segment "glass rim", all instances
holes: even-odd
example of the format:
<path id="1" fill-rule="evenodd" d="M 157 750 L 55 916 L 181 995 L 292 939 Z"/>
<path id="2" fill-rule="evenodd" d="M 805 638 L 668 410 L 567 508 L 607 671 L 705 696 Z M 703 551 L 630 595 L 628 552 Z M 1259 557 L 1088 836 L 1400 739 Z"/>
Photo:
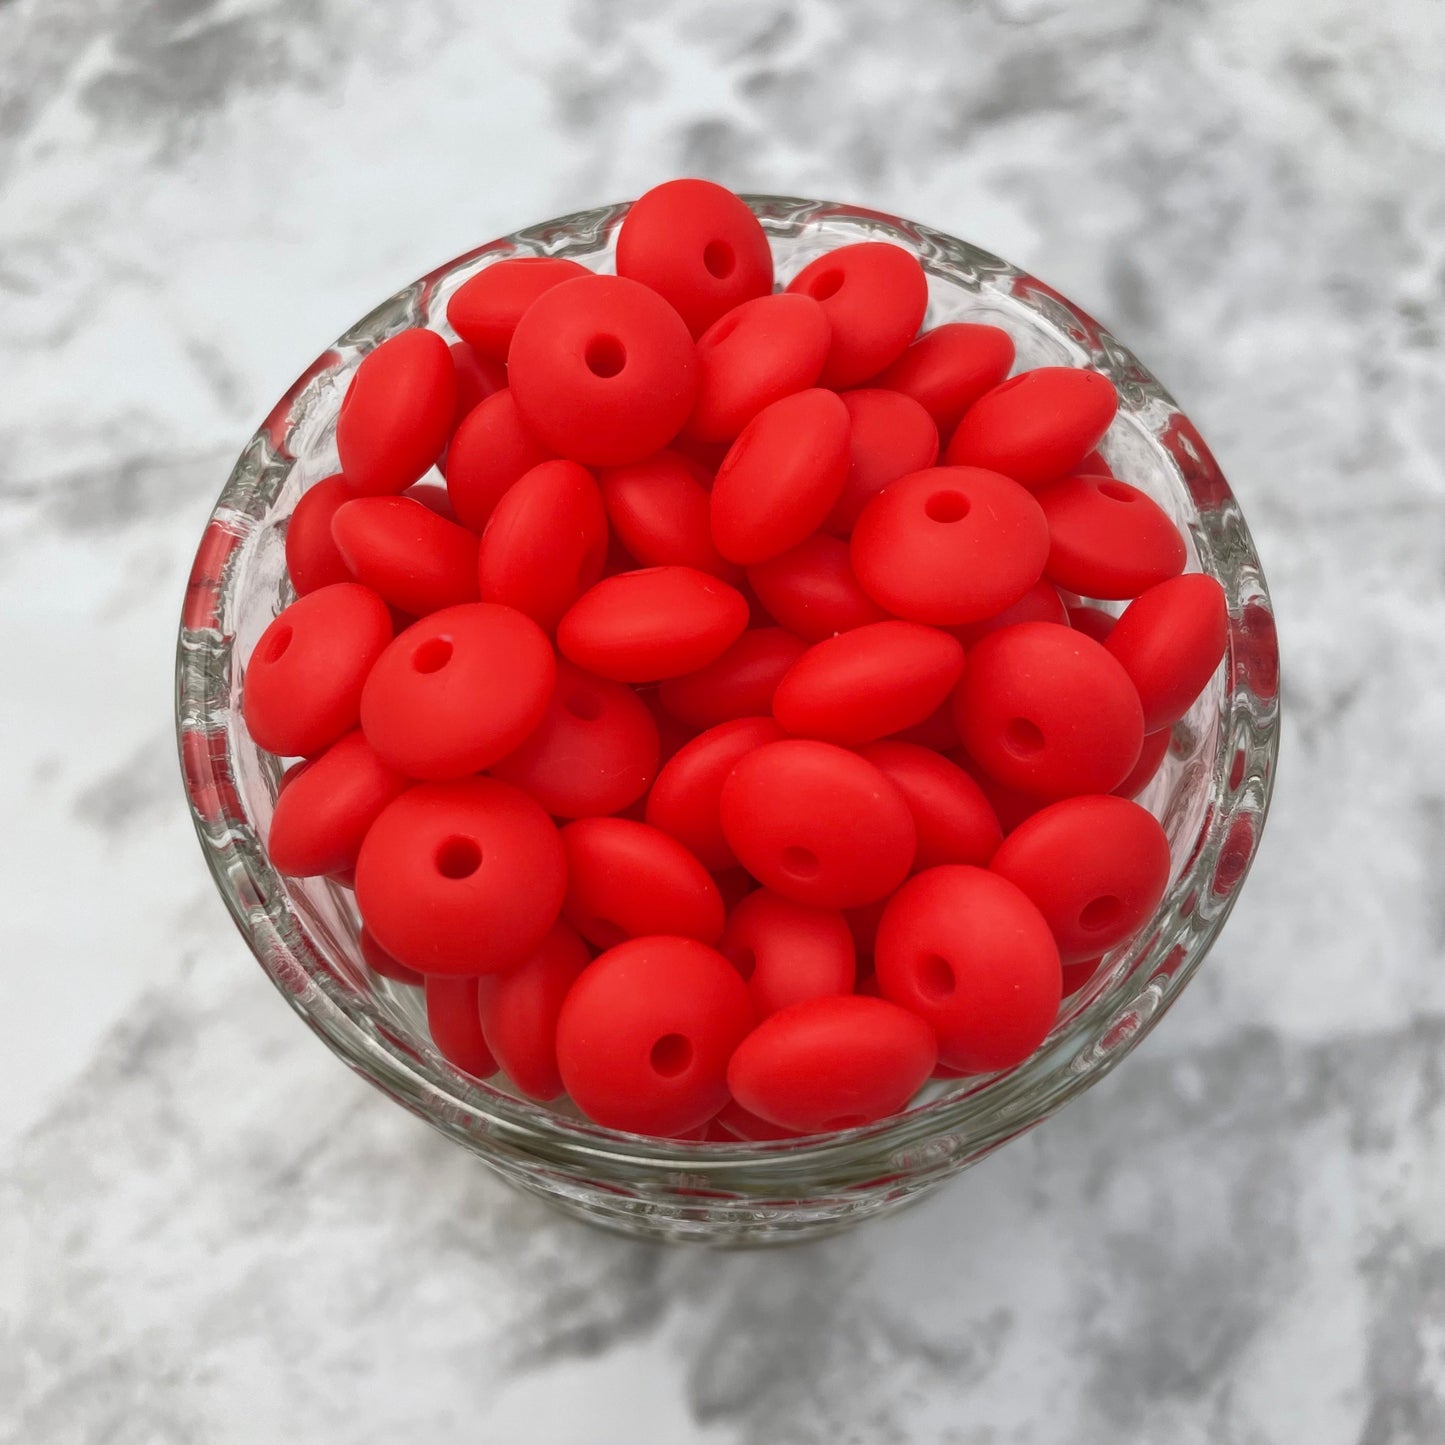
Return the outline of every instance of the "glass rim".
<path id="1" fill-rule="evenodd" d="M 399 1101 L 499 1166 L 583 1168 L 592 1180 L 676 1188 L 679 1173 L 746 1192 L 861 1182 L 906 1160 L 910 1169 L 931 1167 L 919 1148 L 940 1140 L 939 1173 L 962 1154 L 974 1157 L 1036 1124 L 1104 1076 L 1150 1032 L 1201 964 L 1228 918 L 1257 849 L 1269 806 L 1278 747 L 1278 655 L 1268 591 L 1243 515 L 1207 446 L 1169 394 L 1127 347 L 1051 288 L 990 253 L 927 226 L 860 207 L 791 197 L 746 195 L 767 231 L 778 233 L 819 220 L 847 222 L 910 247 L 934 275 L 968 273 L 986 287 L 1016 297 L 1066 331 L 1120 391 L 1121 408 L 1149 418 L 1149 430 L 1183 480 L 1199 516 L 1192 535 L 1202 570 L 1222 583 L 1230 611 L 1218 738 L 1210 768 L 1211 799 L 1183 869 L 1152 918 L 1109 968 L 1109 983 L 1055 1030 L 1037 1054 L 1007 1073 L 959 1082 L 960 1090 L 919 1103 L 878 1123 L 831 1135 L 768 1142 L 664 1140 L 606 1129 L 471 1080 L 399 1034 L 386 1013 L 342 975 L 293 897 L 289 881 L 274 871 L 235 782 L 237 745 L 250 742 L 228 696 L 236 639 L 224 630 L 243 572 L 234 564 L 296 461 L 287 444 L 293 410 L 322 394 L 337 372 L 392 333 L 426 321 L 427 308 L 448 279 L 490 257 L 569 253 L 612 231 L 628 210 L 626 202 L 559 217 L 499 238 L 438 267 L 382 303 L 318 357 L 278 402 L 242 451 L 205 527 L 188 583 L 177 647 L 176 718 L 184 783 L 204 858 L 233 918 L 263 969 L 315 1032 L 350 1065 Z M 1270 688 L 1255 688 L 1257 674 L 1275 679 Z"/>

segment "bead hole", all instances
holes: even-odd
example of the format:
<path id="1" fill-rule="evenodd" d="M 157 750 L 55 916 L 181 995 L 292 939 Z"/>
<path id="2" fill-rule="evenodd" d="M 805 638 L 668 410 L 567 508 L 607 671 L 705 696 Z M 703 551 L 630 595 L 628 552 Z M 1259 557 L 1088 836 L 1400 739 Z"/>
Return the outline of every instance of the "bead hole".
<path id="1" fill-rule="evenodd" d="M 675 1077 L 685 1072 L 692 1062 L 694 1050 L 690 1040 L 677 1032 L 661 1036 L 652 1046 L 650 1060 L 654 1072 L 664 1077 Z"/>
<path id="2" fill-rule="evenodd" d="M 438 849 L 436 856 L 436 868 L 443 877 L 454 880 L 464 879 L 474 874 L 482 864 L 482 853 L 478 844 L 471 838 L 456 836 L 444 841 Z"/>
<path id="3" fill-rule="evenodd" d="M 940 954 L 927 954 L 920 962 L 917 973 L 917 979 L 920 989 L 927 998 L 939 1000 L 951 997 L 956 991 L 957 983 L 953 965 Z"/>
<path id="4" fill-rule="evenodd" d="M 412 655 L 413 670 L 423 674 L 432 674 L 446 666 L 451 659 L 453 652 L 453 646 L 450 638 L 436 637 L 427 640 L 420 645 Z"/>
<path id="5" fill-rule="evenodd" d="M 781 857 L 782 870 L 795 878 L 806 880 L 817 876 L 820 868 L 820 860 L 817 854 L 811 850 L 800 846 L 788 846 L 783 851 Z"/>
<path id="6" fill-rule="evenodd" d="M 1106 481 L 1098 484 L 1098 490 L 1101 495 L 1112 500 L 1123 503 L 1132 503 L 1138 495 L 1137 491 L 1128 485 L 1115 481 Z"/>
<path id="7" fill-rule="evenodd" d="M 1079 924 L 1082 929 L 1091 932 L 1101 930 L 1115 925 L 1123 912 L 1123 902 L 1117 897 L 1112 895 L 1101 895 L 1088 903 L 1081 911 L 1079 917 Z"/>
<path id="8" fill-rule="evenodd" d="M 835 267 L 823 271 L 813 278 L 809 287 L 809 293 L 815 300 L 822 301 L 835 296 L 843 286 L 846 276 L 841 269 Z"/>
<path id="9" fill-rule="evenodd" d="M 626 362 L 626 349 L 616 336 L 603 335 L 591 338 L 586 347 L 584 357 L 587 368 L 597 377 L 607 379 L 616 376 L 624 369 Z"/>
<path id="10" fill-rule="evenodd" d="M 925 512 L 928 518 L 936 523 L 949 524 L 963 520 L 969 513 L 971 506 L 969 499 L 960 492 L 938 492 L 929 497 L 925 505 Z"/>
<path id="11" fill-rule="evenodd" d="M 1041 729 L 1031 721 L 1022 717 L 1009 720 L 1004 729 L 1003 740 L 1006 748 L 1016 756 L 1029 757 L 1036 755 L 1043 749 L 1045 740 Z"/>
<path id="12" fill-rule="evenodd" d="M 703 264 L 708 273 L 719 280 L 731 275 L 735 265 L 735 259 L 732 247 L 726 241 L 712 240 L 705 246 L 703 254 Z"/>
<path id="13" fill-rule="evenodd" d="M 585 689 L 576 689 L 564 699 L 563 706 L 568 713 L 583 721 L 596 721 L 602 716 L 603 708 L 601 700 L 596 694 Z"/>
<path id="14" fill-rule="evenodd" d="M 288 624 L 283 624 L 271 633 L 262 652 L 261 661 L 268 664 L 277 662 L 289 648 L 294 636 L 292 627 Z"/>

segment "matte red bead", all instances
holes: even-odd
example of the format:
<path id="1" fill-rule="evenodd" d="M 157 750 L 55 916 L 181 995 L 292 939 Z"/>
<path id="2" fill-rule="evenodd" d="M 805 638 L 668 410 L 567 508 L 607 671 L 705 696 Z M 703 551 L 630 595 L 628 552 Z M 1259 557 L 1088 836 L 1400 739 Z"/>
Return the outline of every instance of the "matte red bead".
<path id="1" fill-rule="evenodd" d="M 837 248 L 815 259 L 788 284 L 787 291 L 810 296 L 822 306 L 832 331 L 831 349 L 821 377 L 822 385 L 839 389 L 855 386 L 876 375 L 900 357 L 914 339 L 929 303 L 927 280 L 919 261 L 905 249 L 887 242 L 861 242 Z"/>
<path id="2" fill-rule="evenodd" d="M 1071 627 L 1098 642 L 1104 643 L 1112 632 L 1117 620 L 1113 615 L 1099 608 L 1088 606 L 1072 606 L 1067 609 L 1068 621 Z"/>
<path id="3" fill-rule="evenodd" d="M 718 940 L 725 922 L 721 897 L 708 871 L 679 841 L 656 827 L 627 819 L 598 817 L 579 820 L 564 827 L 561 834 L 567 857 L 568 881 L 563 914 L 582 936 L 598 947 L 611 947 L 627 938 L 657 934 L 687 937 L 711 944 Z"/>
<path id="4" fill-rule="evenodd" d="M 758 1018 L 764 1018 L 806 998 L 852 993 L 856 970 L 853 937 L 841 911 L 810 907 L 765 889 L 756 889 L 731 911 L 718 946 L 747 982 Z"/>
<path id="5" fill-rule="evenodd" d="M 566 863 L 558 830 L 539 806 L 519 790 L 492 778 L 467 778 L 456 782 L 419 784 L 397 798 L 379 815 L 362 844 L 356 872 L 356 898 L 363 920 L 380 945 L 401 963 L 425 974 L 477 975 L 504 971 L 520 964 L 536 950 L 559 915 L 566 884 Z"/>
<path id="6" fill-rule="evenodd" d="M 1149 920 L 1168 886 L 1171 852 L 1162 826 L 1147 810 L 1125 799 L 1105 794 L 1065 799 L 1039 811 L 1013 831 L 995 854 L 991 870 L 1012 882 L 1029 897 L 1046 919 L 1065 962 L 1076 963 L 1105 953 L 1136 933 Z"/>
<path id="7" fill-rule="evenodd" d="M 710 527 L 709 476 L 695 462 L 676 451 L 666 449 L 640 461 L 604 470 L 598 478 L 610 526 L 634 561 L 621 570 L 632 570 L 639 566 L 682 565 L 715 575 L 735 585 L 741 578 L 741 569 L 721 556 L 713 542 Z"/>
<path id="8" fill-rule="evenodd" d="M 452 327 L 479 355 L 500 362 L 506 362 L 513 334 L 523 315 L 540 296 L 562 282 L 591 274 L 582 264 L 567 258 L 519 256 L 497 260 L 464 282 L 447 302 L 446 315 Z"/>
<path id="9" fill-rule="evenodd" d="M 270 860 L 279 872 L 295 876 L 329 875 L 353 868 L 364 836 L 379 812 L 409 786 L 409 779 L 379 759 L 359 730 L 346 734 L 318 757 L 291 770 L 279 796 L 266 841 Z"/>
<path id="10" fill-rule="evenodd" d="M 849 474 L 839 499 L 826 520 L 826 529 L 847 536 L 868 502 L 888 485 L 908 474 L 933 467 L 940 452 L 937 427 L 921 405 L 900 392 L 876 388 L 864 388 L 844 393 L 842 398 L 851 418 Z"/>
<path id="11" fill-rule="evenodd" d="M 565 997 L 592 957 L 587 945 L 569 925 L 559 920 L 532 955 L 509 972 L 478 979 L 478 999 L 483 1038 L 500 1067 L 522 1095 L 543 1103 L 554 1099 L 564 1091 L 557 1061 L 556 1037 L 558 1020 Z"/>
<path id="12" fill-rule="evenodd" d="M 792 1005 L 765 1020 L 738 1046 L 728 1070 L 728 1085 L 736 1102 L 752 1114 L 784 1128 L 804 1133 L 823 1133 L 864 1126 L 902 1110 L 929 1077 L 937 1055 L 932 1031 L 923 1021 L 884 999 L 846 995 L 814 998 Z"/>
<path id="13" fill-rule="evenodd" d="M 968 756 L 965 749 L 958 747 L 949 757 L 975 780 L 984 794 L 998 819 L 1005 836 L 1024 820 L 1048 805 L 1049 801 L 1026 791 L 1009 787 L 992 777 Z"/>
<path id="14" fill-rule="evenodd" d="M 681 316 L 693 336 L 700 336 L 713 322 L 743 302 L 769 294 L 773 283 L 773 262 L 767 238 L 753 212 L 738 196 L 708 180 L 685 178 L 662 183 L 637 198 L 625 216 L 617 238 L 616 267 L 619 275 L 641 282 L 667 300 Z"/>
<path id="15" fill-rule="evenodd" d="M 642 797 L 658 772 L 659 736 L 656 722 L 642 698 L 624 684 L 590 675 L 562 659 L 557 665 L 556 684 L 543 719 L 523 745 L 491 766 L 490 773 L 523 789 L 554 816 L 569 818 L 599 816 L 618 812 Z"/>
<path id="16" fill-rule="evenodd" d="M 957 322 L 937 326 L 919 336 L 896 361 L 878 376 L 873 384 L 910 396 L 929 412 L 941 435 L 948 436 L 968 407 L 1005 379 L 1014 360 L 1015 350 L 1012 338 L 1000 328 L 991 325 Z"/>
<path id="17" fill-rule="evenodd" d="M 954 634 L 967 647 L 972 647 L 985 636 L 1019 622 L 1033 621 L 1048 622 L 1060 625 L 1069 625 L 1069 614 L 1057 589 L 1050 582 L 1040 579 L 1018 601 L 979 621 L 961 625 L 953 629 Z"/>
<path id="18" fill-rule="evenodd" d="M 686 566 L 659 566 L 603 578 L 579 598 L 559 623 L 557 638 L 561 652 L 578 665 L 601 676 L 634 683 L 657 681 L 696 671 L 724 653 L 744 631 L 749 621 L 747 602 L 736 589 L 708 574 Z"/>
<path id="19" fill-rule="evenodd" d="M 243 675 L 242 712 L 249 733 L 259 747 L 282 756 L 315 756 L 357 725 L 363 686 L 374 664 L 391 640 L 392 624 L 386 605 L 372 590 L 347 581 L 320 588 L 286 607 L 265 629 L 252 652 Z"/>
<path id="20" fill-rule="evenodd" d="M 456 374 L 456 409 L 454 414 L 453 433 L 471 411 L 488 397 L 507 387 L 506 367 L 500 362 L 479 354 L 463 341 L 451 343 L 450 347 Z"/>
<path id="21" fill-rule="evenodd" d="M 1111 381 L 1098 373 L 1071 367 L 1042 367 L 1013 376 L 981 397 L 966 411 L 944 453 L 949 464 L 975 466 L 1000 472 L 1032 490 L 1070 474 L 1101 439 L 1117 411 L 1117 394 Z"/>
<path id="22" fill-rule="evenodd" d="M 1061 997 L 1060 955 L 1045 919 L 1023 891 L 999 875 L 974 867 L 946 866 L 926 870 L 908 881 L 889 902 L 879 927 L 874 956 L 881 993 L 928 1024 L 937 1037 L 939 1063 L 967 1073 L 986 1073 L 1013 1067 L 1037 1050 L 1054 1023 Z"/>
<path id="23" fill-rule="evenodd" d="M 424 999 L 429 1031 L 437 1051 L 457 1069 L 479 1079 L 487 1079 L 497 1072 L 497 1063 L 486 1044 L 481 1028 L 478 1006 L 478 979 L 467 977 L 430 976 L 424 982 Z"/>
<path id="24" fill-rule="evenodd" d="M 829 349 L 831 333 L 827 320 L 818 304 L 805 296 L 780 294 L 760 296 L 728 312 L 711 325 L 698 339 L 699 386 L 686 435 L 702 442 L 729 442 L 767 405 L 816 385 Z"/>
<path id="25" fill-rule="evenodd" d="M 1108 600 L 1129 598 L 1182 572 L 1188 558 L 1182 537 L 1164 510 L 1144 492 L 1116 479 L 1075 475 L 1040 489 L 1037 497 L 1047 519 L 1050 541 L 1046 571 L 1050 580 L 1081 595 Z"/>
<path id="26" fill-rule="evenodd" d="M 476 562 L 481 599 L 517 608 L 550 632 L 581 594 L 601 577 L 607 551 L 608 533 L 606 515 L 596 482 L 587 470 L 572 461 L 545 461 L 525 474 L 502 496 L 483 533 Z"/>
<path id="27" fill-rule="evenodd" d="M 1155 732 L 1145 734 L 1139 759 L 1131 773 L 1112 791 L 1118 796 L 1131 799 L 1137 797 L 1148 785 L 1158 773 L 1169 751 L 1172 738 L 1172 728 L 1166 727 Z"/>
<path id="28" fill-rule="evenodd" d="M 637 282 L 618 276 L 591 275 L 564 282 L 548 291 L 533 304 L 516 327 L 509 356 L 511 390 L 526 426 L 552 451 L 586 465 L 609 466 L 639 460 L 668 445 L 690 415 L 696 392 L 697 370 L 694 343 L 677 312 L 657 294 Z"/>
<path id="29" fill-rule="evenodd" d="M 563 1003 L 557 1029 L 557 1055 L 562 1080 L 571 1098 L 587 1118 L 607 1127 L 672 1138 L 707 1122 L 728 1102 L 727 1063 L 753 1024 L 753 1011 L 747 988 L 731 964 L 713 949 L 688 938 L 650 937 L 628 941 L 600 955 L 577 979 Z"/>
<path id="30" fill-rule="evenodd" d="M 918 870 L 945 864 L 987 865 L 1004 837 L 997 817 L 979 784 L 958 766 L 928 748 L 905 742 L 885 740 L 860 748 L 860 755 L 877 767 L 902 794 L 913 817 L 918 838 L 913 867 Z"/>
<path id="31" fill-rule="evenodd" d="M 1062 967 L 1062 996 L 1066 999 L 1078 993 L 1098 974 L 1103 958 L 1095 958 L 1072 964 L 1065 963 Z"/>
<path id="32" fill-rule="evenodd" d="M 745 1110 L 734 1100 L 730 1100 L 717 1115 L 715 1123 L 726 1138 L 752 1142 L 775 1141 L 799 1137 L 798 1131 L 782 1128 L 758 1117 Z"/>
<path id="33" fill-rule="evenodd" d="M 483 400 L 460 424 L 447 451 L 445 470 L 447 489 L 459 521 L 475 533 L 481 534 L 504 493 L 523 475 L 552 456 L 548 449 L 531 435 L 522 422 L 510 389 L 504 389 Z"/>
<path id="34" fill-rule="evenodd" d="M 360 707 L 361 724 L 369 742 L 385 760 L 411 777 L 435 780 L 458 778 L 490 766 L 514 751 L 541 723 L 552 695 L 556 674 L 554 654 L 538 624 L 513 609 L 489 603 L 475 603 L 434 612 L 403 632 L 378 659 L 367 680 Z"/>
<path id="35" fill-rule="evenodd" d="M 734 442 L 717 473 L 711 495 L 711 529 L 717 549 L 729 560 L 749 566 L 773 558 L 802 542 L 822 524 L 840 495 L 848 472 L 850 424 L 847 407 L 835 393 L 815 388 L 783 398 L 759 412 Z"/>
<path id="36" fill-rule="evenodd" d="M 848 543 L 836 537 L 818 533 L 776 557 L 748 568 L 747 579 L 769 615 L 781 626 L 805 640 L 815 642 L 886 618 L 888 614 L 864 592 L 852 570 Z"/>
<path id="37" fill-rule="evenodd" d="M 795 900 L 822 907 L 845 908 L 869 903 L 890 893 L 907 875 L 914 856 L 917 832 L 902 793 L 873 765 L 854 753 L 826 742 L 788 739 L 755 748 L 737 763 L 721 791 L 720 815 L 724 836 L 740 863 L 766 886 Z"/>
<path id="38" fill-rule="evenodd" d="M 363 927 L 359 930 L 358 943 L 363 960 L 373 973 L 398 983 L 420 988 L 424 986 L 425 979 L 423 975 L 394 959 L 376 940 L 367 928 Z"/>
<path id="39" fill-rule="evenodd" d="M 1228 613 L 1224 590 L 1214 578 L 1201 574 L 1188 574 L 1162 582 L 1141 593 L 1123 612 L 1104 646 L 1121 664 L 1140 694 L 1146 729 L 1152 732 L 1169 727 L 1186 713 L 1212 677 L 1224 655 L 1228 634 Z"/>
<path id="40" fill-rule="evenodd" d="M 676 838 L 708 868 L 715 871 L 737 868 L 738 859 L 724 837 L 720 817 L 720 792 L 738 761 L 757 748 L 783 738 L 782 731 L 770 716 L 738 719 L 709 729 L 684 744 L 664 763 L 648 796 L 645 821 Z"/>
<path id="41" fill-rule="evenodd" d="M 941 467 L 915 472 L 894 482 L 866 506 L 853 529 L 850 554 L 854 572 L 865 591 L 886 610 L 918 622 L 960 624 L 982 620 L 1019 601 L 1041 577 L 1049 547 L 1048 527 L 1036 499 L 1006 476 L 977 468 Z"/>
<path id="42" fill-rule="evenodd" d="M 477 599 L 477 538 L 457 523 L 446 520 L 420 501 L 406 496 L 362 497 L 342 504 L 332 519 L 332 532 L 336 545 L 352 574 L 393 606 L 413 617 Z"/>
<path id="43" fill-rule="evenodd" d="M 785 732 L 853 746 L 877 739 L 924 721 L 948 698 L 964 669 L 964 649 L 949 633 L 915 623 L 891 620 L 867 625 L 812 645 L 792 666 L 776 686 L 772 711 Z"/>
<path id="44" fill-rule="evenodd" d="M 916 744 L 938 752 L 947 752 L 959 747 L 960 743 L 957 727 L 954 721 L 951 700 L 948 700 L 921 722 L 892 735 L 893 740 Z"/>
<path id="45" fill-rule="evenodd" d="M 747 630 L 724 654 L 694 673 L 662 682 L 658 698 L 666 711 L 699 730 L 740 717 L 764 715 L 770 711 L 779 681 L 808 649 L 807 644 L 779 627 L 766 627 Z"/>
<path id="46" fill-rule="evenodd" d="M 1111 790 L 1124 780 L 1139 758 L 1145 728 L 1138 694 L 1122 667 L 1101 645 L 1077 631 L 1048 623 L 1022 623 L 987 636 L 972 650 L 954 701 L 956 722 L 969 754 L 1000 783 L 1049 799 Z"/>
<path id="47" fill-rule="evenodd" d="M 307 489 L 297 501 L 286 524 L 285 553 L 287 571 L 299 597 L 322 587 L 355 580 L 332 537 L 331 521 L 337 510 L 356 496 L 343 477 L 338 474 L 322 479 Z"/>
<path id="48" fill-rule="evenodd" d="M 402 494 L 403 498 L 416 501 L 447 522 L 457 523 L 457 517 L 444 484 L 426 482 L 415 484 Z"/>
<path id="49" fill-rule="evenodd" d="M 338 414 L 336 440 L 343 476 L 358 495 L 397 494 L 421 478 L 432 466 L 450 437 L 455 419 L 457 389 L 454 363 L 446 341 L 436 333 L 415 327 L 386 339 L 363 359 L 351 379 Z"/>

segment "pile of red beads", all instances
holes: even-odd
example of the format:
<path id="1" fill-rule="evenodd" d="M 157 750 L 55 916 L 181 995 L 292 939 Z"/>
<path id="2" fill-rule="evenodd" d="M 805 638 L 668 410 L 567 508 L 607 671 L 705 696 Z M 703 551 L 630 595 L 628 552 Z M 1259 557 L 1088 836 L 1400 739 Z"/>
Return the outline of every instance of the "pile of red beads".
<path id="1" fill-rule="evenodd" d="M 1168 515 L 1097 452 L 1118 404 L 1109 379 L 1088 370 L 1047 366 L 1015 375 L 1011 337 L 990 324 L 948 323 L 923 332 L 928 278 L 914 254 L 889 242 L 846 245 L 812 261 L 779 292 L 765 230 L 741 199 L 703 180 L 659 185 L 630 208 L 617 235 L 615 276 L 562 257 L 495 260 L 455 290 L 445 310 L 454 341 L 423 327 L 392 335 L 356 368 L 336 425 L 339 471 L 305 491 L 288 522 L 285 560 L 298 597 L 262 633 L 243 677 L 244 718 L 257 745 L 288 759 L 267 844 L 276 868 L 354 887 L 365 961 L 377 974 L 422 988 L 434 1046 L 457 1068 L 543 1102 L 567 1097 L 595 1123 L 662 1137 L 772 1139 L 865 1125 L 904 1108 L 928 1079 L 1009 1070 L 1039 1049 L 1068 995 L 1149 921 L 1170 880 L 1164 829 L 1134 800 L 1164 761 L 1173 727 L 1210 680 L 1226 648 L 1226 599 L 1211 577 L 1185 573 L 1186 544 Z"/>

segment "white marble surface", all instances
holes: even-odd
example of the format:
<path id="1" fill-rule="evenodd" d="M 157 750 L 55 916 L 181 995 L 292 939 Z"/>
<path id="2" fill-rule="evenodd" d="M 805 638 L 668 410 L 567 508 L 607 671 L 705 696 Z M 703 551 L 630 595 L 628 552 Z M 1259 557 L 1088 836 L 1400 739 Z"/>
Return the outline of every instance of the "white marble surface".
<path id="1" fill-rule="evenodd" d="M 0 891 L 7 1014 L 0 1053 L 0 1439 L 20 1445 L 228 1445 L 273 1440 L 765 1445 L 936 1442 L 954 1445 L 1438 1445 L 1445 1437 L 1445 356 L 1445 10 L 1431 0 L 1149 4 L 1147 0 L 810 0 L 428 0 L 364 6 L 329 0 L 0 0 L 0 755 Z M 1258 865 L 1221 947 L 1166 1023 L 1120 1071 L 1060 1116 L 912 1214 L 788 1255 L 718 1257 L 619 1242 L 548 1215 L 350 1076 L 292 1018 L 246 953 L 209 886 L 181 802 L 169 720 L 172 636 L 190 551 L 235 451 L 274 398 L 327 340 L 396 285 L 489 235 L 685 172 L 709 173 L 740 188 L 838 196 L 923 218 L 1025 263 L 1132 340 L 1209 436 L 1251 518 L 1279 605 L 1288 715 L 1276 808 Z"/>

